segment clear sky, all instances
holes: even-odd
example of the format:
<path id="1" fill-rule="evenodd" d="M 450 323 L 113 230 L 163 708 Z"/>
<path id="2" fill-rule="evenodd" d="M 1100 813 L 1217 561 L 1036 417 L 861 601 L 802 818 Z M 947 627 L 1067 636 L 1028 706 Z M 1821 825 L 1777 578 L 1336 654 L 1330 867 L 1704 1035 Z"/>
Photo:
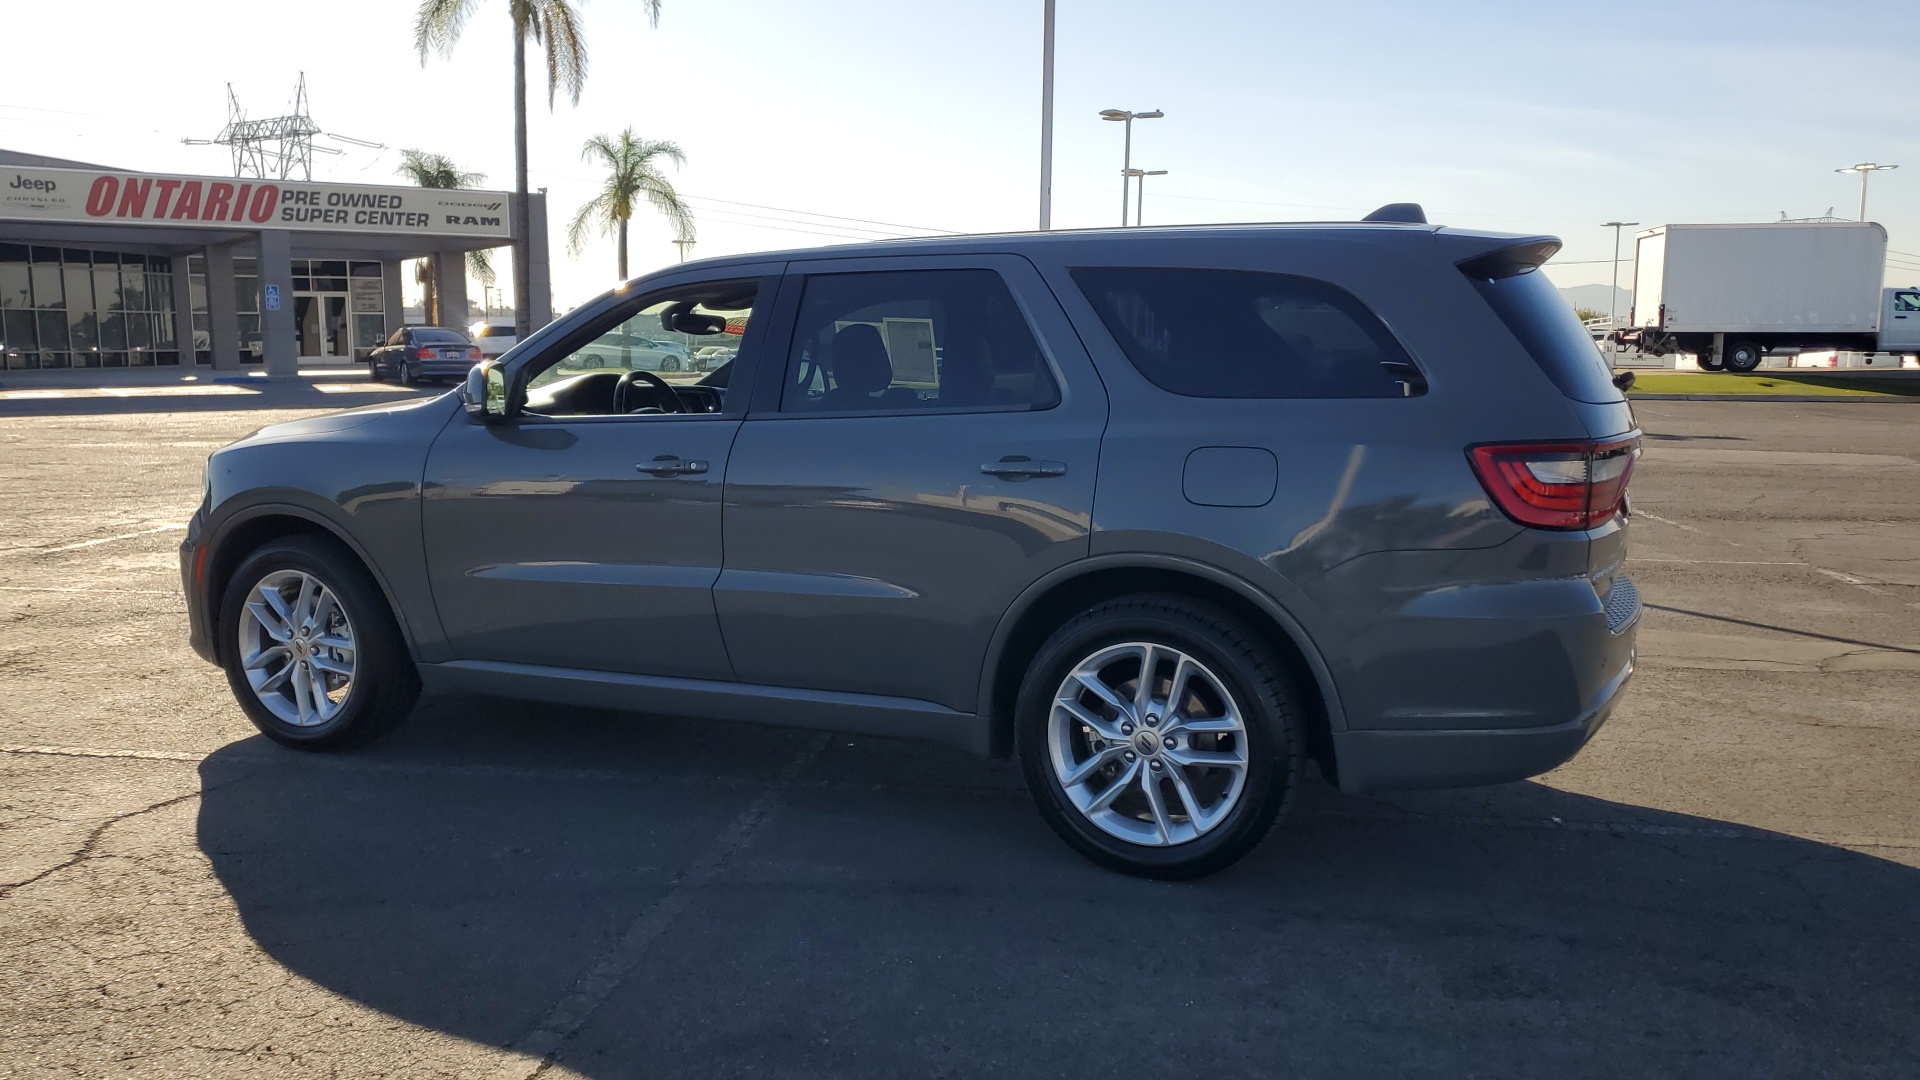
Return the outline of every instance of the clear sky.
<path id="1" fill-rule="evenodd" d="M 1097 119 L 1099 109 L 1165 110 L 1167 118 L 1135 124 L 1135 167 L 1170 170 L 1148 183 L 1147 223 L 1355 218 L 1385 201 L 1421 201 L 1436 222 L 1563 236 L 1568 245 L 1549 270 L 1562 286 L 1606 281 L 1613 218 L 1644 223 L 1747 221 L 1857 212 L 1858 179 L 1832 170 L 1865 159 L 1906 166 L 1872 177 L 1869 216 L 1887 225 L 1895 252 L 1887 283 L 1920 282 L 1920 129 L 1912 122 L 1916 52 L 1912 2 L 1755 3 L 1619 0 L 1609 4 L 1059 0 L 1054 215 L 1061 228 L 1117 222 L 1121 126 Z M 578 150 L 587 136 L 632 125 L 641 136 L 677 140 L 690 160 L 674 177 L 698 214 L 697 257 L 936 230 L 991 231 L 1033 227 L 1037 211 L 1041 0 L 933 4 L 875 0 L 667 0 L 656 31 L 633 0 L 590 0 L 582 5 L 592 65 L 582 101 L 532 112 L 532 186 L 550 189 L 557 307 L 576 305 L 613 281 L 610 241 L 569 259 L 558 238 L 595 179 Z M 227 172 L 226 150 L 179 143 L 221 128 L 229 80 L 254 118 L 284 112 L 297 72 L 306 71 L 313 116 L 326 130 L 391 146 L 320 159 L 315 178 L 390 183 L 401 146 L 445 153 L 502 189 L 512 186 L 510 41 L 505 0 L 482 0 L 454 55 L 421 63 L 411 45 L 412 0 L 349 0 L 279 5 L 246 0 L 62 0 L 8 5 L 0 20 L 8 76 L 0 85 L 0 146 L 153 171 Z M 678 258 L 663 223 L 636 219 L 631 263 L 639 273 Z"/>

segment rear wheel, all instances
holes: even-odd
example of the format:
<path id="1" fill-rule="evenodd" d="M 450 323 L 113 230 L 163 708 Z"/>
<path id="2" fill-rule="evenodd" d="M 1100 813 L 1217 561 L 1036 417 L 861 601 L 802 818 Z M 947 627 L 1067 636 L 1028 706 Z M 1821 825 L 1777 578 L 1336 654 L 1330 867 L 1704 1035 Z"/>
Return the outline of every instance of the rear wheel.
<path id="1" fill-rule="evenodd" d="M 412 387 L 418 385 L 418 378 L 412 364 L 403 360 L 399 367 L 399 382 L 404 386 Z"/>
<path id="2" fill-rule="evenodd" d="M 1725 364 L 1723 357 L 1708 350 L 1699 354 L 1697 360 L 1699 367 L 1703 370 L 1716 372 L 1724 370 Z"/>
<path id="3" fill-rule="evenodd" d="M 1198 877 L 1223 869 L 1247 855 L 1274 826 L 1300 780 L 1301 757 L 1297 700 L 1276 658 L 1257 636 L 1222 611 L 1171 595 L 1123 598 L 1097 606 L 1062 626 L 1040 650 L 1022 682 L 1016 717 L 1016 743 L 1028 787 L 1045 819 L 1068 844 L 1102 866 L 1140 876 L 1173 879 Z"/>
<path id="4" fill-rule="evenodd" d="M 394 727 L 408 715 L 419 693 L 419 681 L 398 627 L 380 591 L 362 567 L 335 542 L 311 536 L 295 536 L 271 542 L 248 556 L 229 579 L 220 621 L 226 673 L 233 693 L 260 732 L 285 745 L 310 749 L 333 749 L 366 743 Z"/>
<path id="5" fill-rule="evenodd" d="M 1755 343 L 1743 340 L 1730 343 L 1725 350 L 1725 366 L 1728 371 L 1743 373 L 1754 371 L 1759 367 L 1764 356 L 1763 350 Z"/>
<path id="6" fill-rule="evenodd" d="M 678 372 L 681 365 L 677 358 L 671 357 L 664 358 L 660 365 L 660 370 L 666 372 Z"/>

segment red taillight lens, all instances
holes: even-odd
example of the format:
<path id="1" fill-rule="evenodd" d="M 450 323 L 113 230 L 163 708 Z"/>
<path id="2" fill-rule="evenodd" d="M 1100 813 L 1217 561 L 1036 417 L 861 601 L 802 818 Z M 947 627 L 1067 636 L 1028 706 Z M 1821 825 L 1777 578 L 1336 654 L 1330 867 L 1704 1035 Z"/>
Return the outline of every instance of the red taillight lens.
<path id="1" fill-rule="evenodd" d="M 1478 478 L 1500 508 L 1515 521 L 1535 528 L 1575 530 L 1597 527 L 1613 517 L 1621 505 L 1640 446 L 1640 438 L 1636 435 L 1618 439 L 1557 443 L 1521 443 L 1484 445 L 1469 448 L 1469 457 Z"/>
<path id="2" fill-rule="evenodd" d="M 485 358 L 485 354 L 482 349 L 477 346 L 470 346 L 467 356 L 471 359 L 479 360 Z"/>
<path id="3" fill-rule="evenodd" d="M 415 353 L 416 359 L 430 359 L 435 358 L 436 354 L 435 350 L 428 347 L 422 346 L 416 348 Z"/>

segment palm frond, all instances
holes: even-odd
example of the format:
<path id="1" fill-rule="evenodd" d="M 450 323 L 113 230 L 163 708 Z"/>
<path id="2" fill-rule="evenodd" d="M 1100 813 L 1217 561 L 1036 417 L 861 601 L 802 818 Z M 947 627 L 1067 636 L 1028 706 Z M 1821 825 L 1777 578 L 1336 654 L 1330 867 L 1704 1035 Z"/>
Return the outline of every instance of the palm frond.
<path id="1" fill-rule="evenodd" d="M 444 56 L 449 56 L 478 0 L 421 0 L 415 21 L 415 44 L 424 67 L 429 49 L 436 49 Z"/>
<path id="2" fill-rule="evenodd" d="M 578 104 L 586 79 L 588 59 L 579 10 L 568 0 L 529 0 L 533 9 L 531 22 L 534 39 L 543 43 L 548 71 L 549 106 L 553 107 L 559 89 L 565 88 L 573 104 Z"/>
<path id="3" fill-rule="evenodd" d="M 485 173 L 460 169 L 446 156 L 413 149 L 405 149 L 401 151 L 402 161 L 396 172 L 420 187 L 442 189 L 474 187 L 485 181 Z"/>
<path id="4" fill-rule="evenodd" d="M 466 256 L 468 273 L 486 287 L 492 287 L 496 282 L 497 276 L 492 264 L 490 249 L 478 249 L 469 251 Z"/>

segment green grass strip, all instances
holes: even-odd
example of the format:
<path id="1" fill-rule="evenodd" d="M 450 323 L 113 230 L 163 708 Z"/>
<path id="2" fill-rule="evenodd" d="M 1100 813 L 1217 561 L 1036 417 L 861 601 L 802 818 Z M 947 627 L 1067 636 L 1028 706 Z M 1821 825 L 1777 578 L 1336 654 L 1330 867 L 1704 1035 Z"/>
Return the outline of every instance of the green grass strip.
<path id="1" fill-rule="evenodd" d="M 1700 394 L 1756 396 L 1920 397 L 1920 378 L 1875 378 L 1871 376 L 1847 377 L 1789 372 L 1768 372 L 1744 374 L 1697 372 L 1652 372 L 1638 371 L 1630 394 Z"/>

